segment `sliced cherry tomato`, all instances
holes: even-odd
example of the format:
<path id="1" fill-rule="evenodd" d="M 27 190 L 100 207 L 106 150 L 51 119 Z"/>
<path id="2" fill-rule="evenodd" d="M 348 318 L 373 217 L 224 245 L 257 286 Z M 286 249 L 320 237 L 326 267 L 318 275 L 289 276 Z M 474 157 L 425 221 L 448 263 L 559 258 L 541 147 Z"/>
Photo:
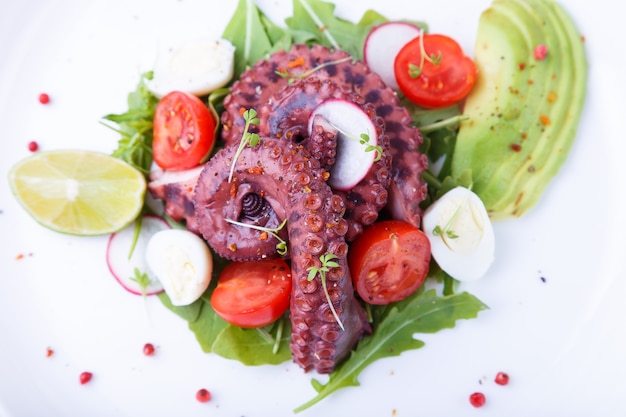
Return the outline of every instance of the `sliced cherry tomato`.
<path id="1" fill-rule="evenodd" d="M 283 259 L 272 259 L 262 261 L 234 262 L 226 266 L 219 276 L 217 285 L 212 294 L 210 301 L 213 308 L 218 315 L 226 321 L 237 326 L 247 328 L 259 327 L 267 325 L 279 318 L 288 309 L 292 285 L 290 268 Z"/>
<path id="2" fill-rule="evenodd" d="M 154 135 L 152 145 L 154 161 L 163 169 L 172 170 L 183 170 L 195 167 L 201 163 L 208 156 L 214 145 L 214 134 L 216 123 L 208 107 L 197 97 L 183 92 L 174 91 L 162 97 L 157 106 L 155 112 L 153 130 Z"/>
<path id="3" fill-rule="evenodd" d="M 434 34 L 426 34 L 409 41 L 397 54 L 394 64 L 395 77 L 400 89 L 405 96 L 414 103 L 421 106 L 431 108 L 437 108 L 449 106 L 462 100 L 471 90 L 475 82 L 477 74 L 474 62 L 464 54 L 459 44 L 451 38 L 444 35 Z"/>
<path id="4" fill-rule="evenodd" d="M 401 300 L 414 293 L 423 283 L 427 275 L 431 256 L 429 240 L 425 234 L 418 228 L 406 222 L 395 220 L 386 220 L 374 224 L 364 231 L 360 237 L 351 245 L 348 255 L 349 264 L 355 288 L 360 297 L 365 301 L 371 304 L 386 304 Z"/>

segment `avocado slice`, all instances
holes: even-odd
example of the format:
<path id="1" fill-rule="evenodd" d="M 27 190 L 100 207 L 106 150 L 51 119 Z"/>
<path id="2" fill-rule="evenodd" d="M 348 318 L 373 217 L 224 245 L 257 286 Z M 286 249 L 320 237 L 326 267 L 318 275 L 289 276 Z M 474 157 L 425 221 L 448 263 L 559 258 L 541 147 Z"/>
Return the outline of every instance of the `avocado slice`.
<path id="1" fill-rule="evenodd" d="M 474 88 L 466 100 L 463 111 L 466 120 L 461 124 L 451 165 L 452 178 L 462 178 L 471 173 L 473 190 L 483 201 L 492 220 L 521 216 L 537 203 L 550 180 L 556 175 L 566 158 L 575 138 L 586 95 L 587 81 L 587 62 L 583 40 L 567 13 L 553 0 L 494 0 L 491 5 L 480 17 L 476 42 L 475 55 L 478 77 Z M 539 45 L 547 46 L 547 55 L 542 59 L 535 58 L 535 48 Z"/>

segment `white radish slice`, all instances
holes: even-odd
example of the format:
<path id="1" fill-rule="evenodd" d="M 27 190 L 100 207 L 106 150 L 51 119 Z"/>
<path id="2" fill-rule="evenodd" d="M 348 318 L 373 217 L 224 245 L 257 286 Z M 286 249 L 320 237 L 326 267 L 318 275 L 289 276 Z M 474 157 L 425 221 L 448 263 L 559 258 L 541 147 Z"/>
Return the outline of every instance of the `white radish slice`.
<path id="1" fill-rule="evenodd" d="M 332 98 L 324 101 L 315 107 L 308 120 L 308 131 L 310 135 L 315 124 L 323 122 L 328 124 L 338 131 L 336 155 L 336 161 L 330 171 L 329 185 L 333 188 L 339 190 L 349 190 L 360 182 L 367 174 L 377 155 L 377 150 L 366 150 L 368 146 L 378 146 L 378 140 L 375 126 L 369 116 L 355 103 L 341 99 Z M 361 135 L 365 135 L 369 138 L 367 144 L 361 143 Z"/>
<path id="2" fill-rule="evenodd" d="M 200 298 L 209 286 L 213 269 L 213 262 L 211 253 L 205 241 L 197 235 L 187 230 L 181 229 L 171 229 L 161 231 L 152 236 L 147 246 L 145 256 L 150 270 L 157 276 L 173 305 L 177 306 L 188 305 Z"/>
<path id="3" fill-rule="evenodd" d="M 458 281 L 474 281 L 484 276 L 494 260 L 495 240 L 493 228 L 484 205 L 478 196 L 467 188 L 461 187 L 456 187 L 445 194 L 431 205 L 425 212 L 423 218 L 423 230 L 430 240 L 432 256 L 443 270 Z"/>
<path id="4" fill-rule="evenodd" d="M 395 90 L 399 89 L 394 72 L 394 63 L 397 55 L 401 48 L 411 40 L 421 35 L 421 29 L 416 25 L 406 22 L 393 21 L 384 23 L 375 27 L 371 30 L 366 38 L 364 45 L 364 60 L 371 70 L 379 74 L 385 83 L 391 88 Z"/>
<path id="5" fill-rule="evenodd" d="M 142 273 L 146 273 L 150 281 L 149 285 L 145 289 L 145 295 L 152 295 L 163 292 L 163 287 L 154 274 L 150 273 L 145 257 L 145 252 L 147 244 L 152 235 L 162 230 L 169 229 L 170 225 L 161 217 L 149 215 L 144 215 L 141 220 L 141 226 L 138 238 L 133 249 L 132 247 L 135 235 L 135 222 L 124 229 L 113 234 L 109 238 L 106 254 L 106 262 L 111 273 L 120 284 L 129 292 L 138 295 L 142 295 L 142 286 L 135 280 L 135 267 Z"/>
<path id="6" fill-rule="evenodd" d="M 207 94 L 227 84 L 233 76 L 234 68 L 234 46 L 226 39 L 202 39 L 187 42 L 176 45 L 165 45 L 158 54 L 153 71 L 153 79 L 148 83 L 148 87 L 154 95 L 160 98 L 172 91 L 180 91 L 199 96 Z"/>

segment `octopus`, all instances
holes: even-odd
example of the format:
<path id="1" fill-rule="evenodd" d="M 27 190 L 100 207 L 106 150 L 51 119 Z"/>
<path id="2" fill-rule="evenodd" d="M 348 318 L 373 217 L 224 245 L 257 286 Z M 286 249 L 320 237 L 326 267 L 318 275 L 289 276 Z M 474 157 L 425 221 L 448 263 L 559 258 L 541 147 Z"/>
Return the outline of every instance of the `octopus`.
<path id="1" fill-rule="evenodd" d="M 419 204 L 426 198 L 427 188 L 421 174 L 428 166 L 427 156 L 417 151 L 422 142 L 422 136 L 414 125 L 407 109 L 401 105 L 396 93 L 384 83 L 378 74 L 372 71 L 362 62 L 353 60 L 349 54 L 341 50 L 335 50 L 319 45 L 311 46 L 296 44 L 288 51 L 278 51 L 265 60 L 259 61 L 233 84 L 230 95 L 224 101 L 225 110 L 222 114 L 222 138 L 226 144 L 239 143 L 245 123 L 240 114 L 242 108 L 254 108 L 258 110 L 262 106 L 270 112 L 258 127 L 272 136 L 302 131 L 303 118 L 301 113 L 278 111 L 281 92 L 295 80 L 314 77 L 320 80 L 332 80 L 343 89 L 355 93 L 375 109 L 377 115 L 383 119 L 385 132 L 390 142 L 390 150 L 392 158 L 391 181 L 387 191 L 388 199 L 385 210 L 390 217 L 403 220 L 415 225 L 420 225 L 422 211 Z M 368 197 L 352 193 L 350 197 L 356 206 L 367 201 Z"/>
<path id="2" fill-rule="evenodd" d="M 409 114 L 393 91 L 363 63 L 355 61 L 344 51 L 318 46 L 294 45 L 290 50 L 277 52 L 243 73 L 224 101 L 224 111 L 221 116 L 223 147 L 200 169 L 171 178 L 162 178 L 168 173 L 155 173 L 148 187 L 155 197 L 165 200 L 165 212 L 176 220 L 185 220 L 188 228 L 204 237 L 216 254 L 233 261 L 249 261 L 282 256 L 290 259 L 293 282 L 290 307 L 292 330 L 290 346 L 294 361 L 306 371 L 329 373 L 348 355 L 361 337 L 371 329 L 362 305 L 355 295 L 347 261 L 349 244 L 382 215 L 419 225 L 422 213 L 419 205 L 426 195 L 426 186 L 421 175 L 427 165 L 426 157 L 417 151 L 422 139 Z M 337 155 L 339 131 L 323 118 L 316 117 L 309 128 L 309 118 L 315 107 L 327 99 L 347 100 L 359 106 L 376 127 L 377 142 L 383 151 L 363 179 L 349 190 L 334 190 L 327 182 Z M 238 149 L 247 126 L 241 111 L 255 108 L 260 123 L 247 127 L 249 132 L 260 136 L 259 144 Z M 310 280 L 309 270 L 322 267 L 322 259 L 332 253 L 338 266 L 330 268 L 324 277 L 318 274 Z M 277 250 L 279 241 L 288 241 L 288 252 Z"/>

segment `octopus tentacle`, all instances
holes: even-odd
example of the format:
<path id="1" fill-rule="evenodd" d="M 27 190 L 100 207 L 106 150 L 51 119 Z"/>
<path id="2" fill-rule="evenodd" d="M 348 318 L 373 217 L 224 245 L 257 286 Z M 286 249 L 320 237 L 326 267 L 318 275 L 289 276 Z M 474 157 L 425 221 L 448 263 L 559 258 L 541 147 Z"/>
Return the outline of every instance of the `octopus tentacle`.
<path id="1" fill-rule="evenodd" d="M 193 203 L 193 195 L 196 184 L 203 167 L 201 166 L 183 171 L 169 171 L 155 170 L 150 173 L 150 180 L 148 184 L 148 190 L 151 196 L 164 202 L 164 212 L 175 221 L 184 221 L 188 230 L 197 233 L 197 225 L 195 219 L 195 209 Z"/>
<path id="2" fill-rule="evenodd" d="M 357 95 L 349 88 L 343 87 L 330 80 L 321 80 L 315 77 L 311 77 L 293 83 L 271 97 L 268 102 L 259 108 L 260 126 L 258 132 L 262 135 L 286 139 L 295 144 L 301 144 L 309 151 L 319 158 L 325 169 L 330 169 L 335 160 L 335 153 L 328 154 L 324 151 L 330 146 L 324 140 L 308 139 L 308 128 L 309 118 L 315 107 L 324 101 L 331 98 L 349 101 L 360 106 L 370 118 L 376 128 L 376 138 L 383 151 L 380 159 L 374 162 L 366 176 L 356 185 L 348 191 L 334 190 L 346 203 L 346 218 L 349 227 L 346 239 L 353 242 L 361 233 L 364 228 L 374 223 L 380 211 L 387 203 L 388 189 L 391 179 L 391 157 L 389 140 L 384 131 L 384 120 L 377 115 L 373 105 L 364 102 L 361 96 Z M 317 125 L 318 130 L 316 138 L 328 140 L 335 139 L 336 135 L 323 136 L 323 132 L 333 130 L 333 126 Z"/>
<path id="3" fill-rule="evenodd" d="M 286 197 L 274 191 L 267 192 L 273 185 L 274 180 L 266 176 L 258 176 L 254 182 L 241 181 L 240 177 L 233 177 L 232 183 L 227 181 L 232 157 L 224 148 L 207 162 L 196 184 L 193 202 L 198 233 L 202 235 L 219 256 L 234 261 L 258 260 L 276 256 L 277 239 L 257 228 L 238 226 L 231 222 L 237 222 L 268 229 L 278 229 L 286 215 Z M 261 206 L 263 210 L 251 212 L 249 207 L 251 199 L 257 200 L 256 205 Z M 283 239 L 287 238 L 287 230 L 279 230 L 278 234 Z"/>
<path id="4" fill-rule="evenodd" d="M 239 247 L 229 248 L 230 234 L 255 235 L 259 240 L 260 231 L 229 223 L 231 231 L 215 232 L 214 225 L 217 217 L 239 216 L 239 196 L 253 190 L 267 200 L 275 213 L 280 213 L 276 221 L 286 217 L 293 284 L 291 303 L 292 338 L 291 343 L 294 361 L 306 370 L 314 369 L 321 373 L 331 372 L 336 364 L 345 357 L 369 326 L 363 308 L 355 298 L 347 262 L 348 247 L 344 237 L 346 229 L 344 216 L 345 208 L 343 200 L 332 192 L 326 181 L 326 171 L 303 147 L 295 147 L 285 140 L 262 138 L 259 146 L 245 148 L 235 162 L 235 147 L 228 147 L 219 151 L 206 166 L 200 176 L 195 192 L 194 200 L 200 232 L 216 252 L 239 252 Z M 330 270 L 326 277 L 332 304 L 344 326 L 343 331 L 333 315 L 322 288 L 321 277 L 317 276 L 312 280 L 308 280 L 308 267 L 319 265 L 321 254 L 333 253 L 339 266 Z M 228 182 L 230 166 L 236 164 L 233 180 Z"/>
<path id="5" fill-rule="evenodd" d="M 391 183 L 388 189 L 389 198 L 386 209 L 393 218 L 404 220 L 416 225 L 420 224 L 422 211 L 419 204 L 426 196 L 427 189 L 421 173 L 427 168 L 427 158 L 417 150 L 423 141 L 418 129 L 412 125 L 412 120 L 407 110 L 401 105 L 395 92 L 384 84 L 379 75 L 371 71 L 364 63 L 345 59 L 350 57 L 345 51 L 334 50 L 318 45 L 311 47 L 297 44 L 287 51 L 280 51 L 273 54 L 266 60 L 260 61 L 242 75 L 232 88 L 231 93 L 224 101 L 225 109 L 221 119 L 223 127 L 222 137 L 227 145 L 237 143 L 243 132 L 244 122 L 240 115 L 240 108 L 257 108 L 257 109 L 300 77 L 330 80 L 341 86 L 342 91 L 354 93 L 361 97 L 361 103 L 369 103 L 384 121 L 384 130 L 390 142 L 392 156 Z M 264 126 L 255 126 L 254 129 L 262 129 Z M 322 63 L 327 65 L 319 68 Z"/>

